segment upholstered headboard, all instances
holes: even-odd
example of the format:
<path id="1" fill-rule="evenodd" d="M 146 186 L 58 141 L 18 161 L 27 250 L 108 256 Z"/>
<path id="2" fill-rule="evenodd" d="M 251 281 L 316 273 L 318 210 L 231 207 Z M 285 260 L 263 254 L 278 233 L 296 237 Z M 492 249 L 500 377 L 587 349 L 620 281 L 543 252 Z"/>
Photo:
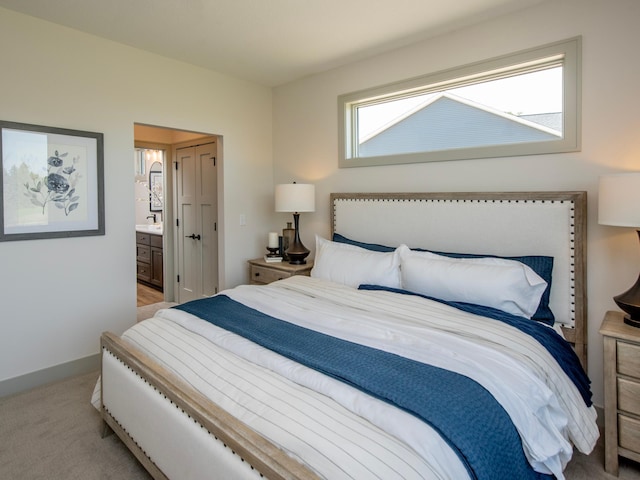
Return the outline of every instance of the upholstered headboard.
<path id="1" fill-rule="evenodd" d="M 530 255 L 552 256 L 554 260 L 550 305 L 568 340 L 573 343 L 585 369 L 587 349 L 586 266 L 586 192 L 481 192 L 473 193 L 331 193 L 331 216 L 332 234 L 336 232 L 354 240 L 396 246 L 403 243 L 413 248 L 422 248 L 439 251 L 507 256 Z"/>

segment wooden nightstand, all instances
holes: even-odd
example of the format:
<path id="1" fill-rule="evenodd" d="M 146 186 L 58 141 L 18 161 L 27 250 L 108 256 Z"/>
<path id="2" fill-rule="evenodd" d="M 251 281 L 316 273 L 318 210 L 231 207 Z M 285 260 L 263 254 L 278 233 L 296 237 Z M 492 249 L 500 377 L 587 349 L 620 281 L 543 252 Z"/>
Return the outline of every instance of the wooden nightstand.
<path id="1" fill-rule="evenodd" d="M 616 311 L 608 311 L 599 332 L 604 336 L 604 379 L 605 443 L 605 471 L 618 476 L 618 455 L 640 462 L 640 328 L 632 327 L 623 323 L 624 313 Z"/>
<path id="2" fill-rule="evenodd" d="M 302 265 L 294 265 L 284 261 L 276 263 L 268 263 L 261 258 L 248 261 L 250 269 L 250 284 L 266 284 L 296 275 L 300 275 L 309 276 L 313 265 L 313 260 L 307 260 L 307 263 Z"/>

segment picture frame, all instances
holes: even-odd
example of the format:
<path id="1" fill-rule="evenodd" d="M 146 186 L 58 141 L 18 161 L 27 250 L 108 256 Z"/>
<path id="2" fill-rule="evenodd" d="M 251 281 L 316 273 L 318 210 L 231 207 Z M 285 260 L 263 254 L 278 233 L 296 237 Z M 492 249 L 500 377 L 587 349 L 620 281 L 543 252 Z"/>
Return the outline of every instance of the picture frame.
<path id="1" fill-rule="evenodd" d="M 104 213 L 104 173 L 103 134 L 92 132 L 6 121 L 0 121 L 0 241 L 9 241 L 105 235 Z"/>

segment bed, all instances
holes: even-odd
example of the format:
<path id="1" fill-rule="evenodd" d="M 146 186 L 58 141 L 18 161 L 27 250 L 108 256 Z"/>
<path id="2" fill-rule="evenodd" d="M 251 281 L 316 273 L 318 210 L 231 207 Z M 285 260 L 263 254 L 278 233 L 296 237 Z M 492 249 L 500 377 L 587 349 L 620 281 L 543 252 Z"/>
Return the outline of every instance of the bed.
<path id="1" fill-rule="evenodd" d="M 262 286 L 242 285 L 211 297 L 161 311 L 118 336 L 107 332 L 101 336 L 102 362 L 98 404 L 104 420 L 156 479 L 237 478 L 309 479 L 368 478 L 563 478 L 562 472 L 575 449 L 589 454 L 598 437 L 586 368 L 586 194 L 582 192 L 517 192 L 513 193 L 460 193 L 334 194 L 330 195 L 331 231 L 316 240 L 316 261 L 310 277 L 294 277 Z"/>

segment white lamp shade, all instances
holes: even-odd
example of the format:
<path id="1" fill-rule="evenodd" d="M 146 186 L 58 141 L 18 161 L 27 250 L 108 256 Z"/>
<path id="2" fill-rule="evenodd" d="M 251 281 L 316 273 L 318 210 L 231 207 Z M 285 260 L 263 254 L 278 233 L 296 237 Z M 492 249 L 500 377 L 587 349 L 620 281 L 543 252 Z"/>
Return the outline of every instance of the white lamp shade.
<path id="1" fill-rule="evenodd" d="M 291 184 L 282 184 L 276 185 L 275 192 L 275 212 L 315 212 L 315 186 L 311 184 L 301 184 L 293 183 Z"/>
<path id="2" fill-rule="evenodd" d="M 620 174 L 611 174 L 600 177 L 599 186 L 598 217 L 598 223 L 604 225 L 640 228 L 640 173 L 622 173 Z"/>

